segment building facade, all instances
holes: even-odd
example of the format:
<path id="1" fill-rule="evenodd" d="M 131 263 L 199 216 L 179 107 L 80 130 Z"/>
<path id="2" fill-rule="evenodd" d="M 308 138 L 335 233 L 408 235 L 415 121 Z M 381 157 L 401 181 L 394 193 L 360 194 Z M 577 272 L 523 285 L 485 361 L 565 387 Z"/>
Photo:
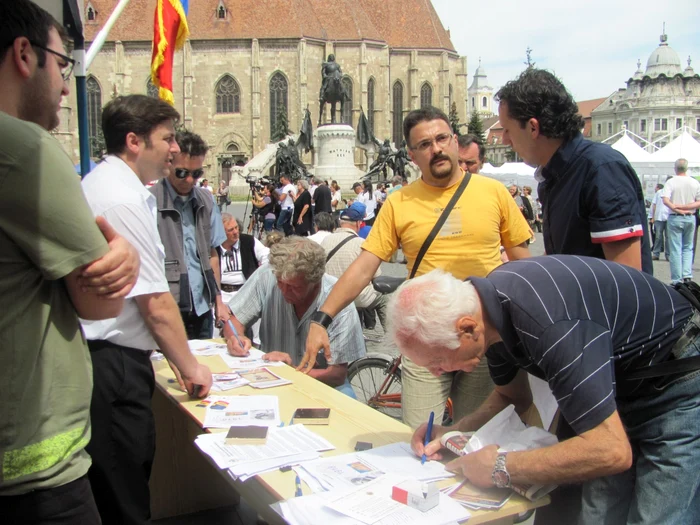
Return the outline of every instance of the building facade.
<path id="1" fill-rule="evenodd" d="M 650 144 L 660 148 L 668 144 L 685 126 L 700 133 L 700 75 L 696 74 L 691 66 L 691 58 L 687 58 L 687 67 L 683 70 L 679 56 L 668 44 L 667 34 L 661 34 L 659 46 L 651 53 L 643 72 L 638 60 L 637 70 L 627 82 L 627 88 L 621 88 L 610 96 L 591 113 L 592 118 L 591 139 L 599 141 L 604 140 L 625 128 L 640 138 L 633 137 L 641 146 L 656 150 Z"/>
<path id="2" fill-rule="evenodd" d="M 343 70 L 343 82 L 353 99 L 343 110 L 342 121 L 356 128 L 362 107 L 377 139 L 401 143 L 403 118 L 409 110 L 431 104 L 448 112 L 452 102 L 456 100 L 460 120 L 467 121 L 467 62 L 455 50 L 430 1 L 369 0 L 343 1 L 309 0 L 200 0 L 190 3 L 188 18 L 190 37 L 183 50 L 176 53 L 173 73 L 175 104 L 185 126 L 203 137 L 211 147 L 206 161 L 210 179 L 227 178 L 229 167 L 247 162 L 270 143 L 276 120 L 284 113 L 293 132 L 298 132 L 307 107 L 315 127 L 318 120 L 322 62 L 332 53 Z M 92 141 L 99 144 L 100 110 L 113 96 L 137 93 L 158 96 L 150 80 L 153 21 L 156 0 L 132 0 L 110 33 L 106 43 L 93 62 L 87 79 L 89 124 Z M 77 117 L 74 92 L 64 102 L 60 128 L 55 132 L 71 156 L 78 161 Z M 86 40 L 93 40 L 118 1 L 114 0 L 90 0 L 85 3 Z M 364 153 L 358 151 L 355 156 L 357 167 L 364 167 Z M 323 121 L 330 121 L 328 108 Z"/>
<path id="3" fill-rule="evenodd" d="M 488 118 L 494 115 L 493 106 L 493 100 L 494 92 L 493 88 L 489 85 L 487 75 L 485 70 L 481 64 L 481 58 L 479 58 L 479 64 L 474 74 L 473 80 L 468 90 L 468 113 L 470 117 L 473 112 L 478 112 L 480 119 Z"/>

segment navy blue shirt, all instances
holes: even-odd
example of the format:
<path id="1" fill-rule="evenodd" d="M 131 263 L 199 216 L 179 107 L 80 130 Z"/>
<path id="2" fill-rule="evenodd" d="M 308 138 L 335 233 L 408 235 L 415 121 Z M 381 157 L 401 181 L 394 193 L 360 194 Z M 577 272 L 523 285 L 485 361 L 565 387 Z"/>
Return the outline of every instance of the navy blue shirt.
<path id="1" fill-rule="evenodd" d="M 488 319 L 500 334 L 503 342 L 490 347 L 486 354 L 491 375 L 497 386 L 511 383 L 520 368 L 548 382 L 565 419 L 578 434 L 596 427 L 616 410 L 616 391 L 630 397 L 641 391 L 646 381 L 624 379 L 624 372 L 665 361 L 693 313 L 691 304 L 673 289 L 647 274 L 626 266 L 601 259 L 566 255 L 529 258 L 504 264 L 484 278 L 471 278 Z"/>
<path id="2" fill-rule="evenodd" d="M 643 192 L 639 178 L 625 157 L 619 152 L 607 145 L 586 140 L 580 133 L 561 146 L 547 164 L 538 172 L 538 196 L 542 204 L 543 236 L 547 254 L 569 254 L 605 258 L 601 244 L 641 236 L 642 270 L 653 275 L 651 254 Z"/>

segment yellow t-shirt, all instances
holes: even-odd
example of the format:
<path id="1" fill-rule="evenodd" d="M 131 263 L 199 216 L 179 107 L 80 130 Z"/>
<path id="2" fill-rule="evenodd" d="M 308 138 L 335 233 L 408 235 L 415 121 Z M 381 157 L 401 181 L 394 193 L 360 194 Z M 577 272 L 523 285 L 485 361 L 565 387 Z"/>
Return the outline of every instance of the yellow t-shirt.
<path id="1" fill-rule="evenodd" d="M 440 268 L 461 279 L 471 276 L 484 277 L 500 264 L 500 246 L 513 247 L 527 241 L 531 236 L 530 229 L 524 217 L 504 185 L 495 180 L 475 174 L 426 253 L 415 276 Z M 400 244 L 408 262 L 409 275 L 420 248 L 458 187 L 462 179 L 447 189 L 430 186 L 419 179 L 389 196 L 378 215 L 362 248 L 387 262 Z"/>

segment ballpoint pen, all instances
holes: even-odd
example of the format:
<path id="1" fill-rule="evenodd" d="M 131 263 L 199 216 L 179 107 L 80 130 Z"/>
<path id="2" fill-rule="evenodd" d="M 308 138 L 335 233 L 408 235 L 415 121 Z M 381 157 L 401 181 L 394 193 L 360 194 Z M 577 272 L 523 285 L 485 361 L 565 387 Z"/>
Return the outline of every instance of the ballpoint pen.
<path id="1" fill-rule="evenodd" d="M 428 445 L 431 439 L 434 419 L 434 412 L 431 412 L 429 418 L 426 433 L 424 440 L 424 447 Z M 426 455 L 424 450 L 421 460 L 422 466 L 426 461 Z"/>
<path id="2" fill-rule="evenodd" d="M 241 349 L 244 349 L 244 346 L 234 325 L 229 318 L 226 322 L 229 327 L 232 331 Z"/>
<path id="3" fill-rule="evenodd" d="M 302 488 L 301 485 L 301 481 L 298 475 L 296 475 L 295 482 L 295 497 L 298 497 L 303 496 Z"/>

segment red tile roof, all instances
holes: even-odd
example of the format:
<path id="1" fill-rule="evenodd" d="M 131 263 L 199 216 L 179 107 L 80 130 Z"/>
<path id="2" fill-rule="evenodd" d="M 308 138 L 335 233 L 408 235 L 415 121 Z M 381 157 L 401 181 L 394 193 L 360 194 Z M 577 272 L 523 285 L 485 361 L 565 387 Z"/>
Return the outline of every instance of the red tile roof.
<path id="1" fill-rule="evenodd" d="M 584 118 L 591 118 L 591 112 L 604 102 L 608 97 L 603 97 L 605 98 L 594 99 L 576 102 L 578 106 L 579 110 L 579 114 Z"/>
<path id="2" fill-rule="evenodd" d="M 419 48 L 455 50 L 430 1 L 426 0 L 222 0 L 227 12 L 226 20 L 220 20 L 215 16 L 220 0 L 198 0 L 190 2 L 188 21 L 192 40 L 205 40 L 265 38 L 316 38 L 324 40 L 372 40 L 384 42 L 395 48 Z M 108 41 L 151 41 L 153 34 L 153 22 L 156 0 L 132 0 L 108 35 Z M 89 0 L 97 12 L 96 23 L 86 23 L 85 35 L 90 42 L 107 20 L 118 0 Z"/>

